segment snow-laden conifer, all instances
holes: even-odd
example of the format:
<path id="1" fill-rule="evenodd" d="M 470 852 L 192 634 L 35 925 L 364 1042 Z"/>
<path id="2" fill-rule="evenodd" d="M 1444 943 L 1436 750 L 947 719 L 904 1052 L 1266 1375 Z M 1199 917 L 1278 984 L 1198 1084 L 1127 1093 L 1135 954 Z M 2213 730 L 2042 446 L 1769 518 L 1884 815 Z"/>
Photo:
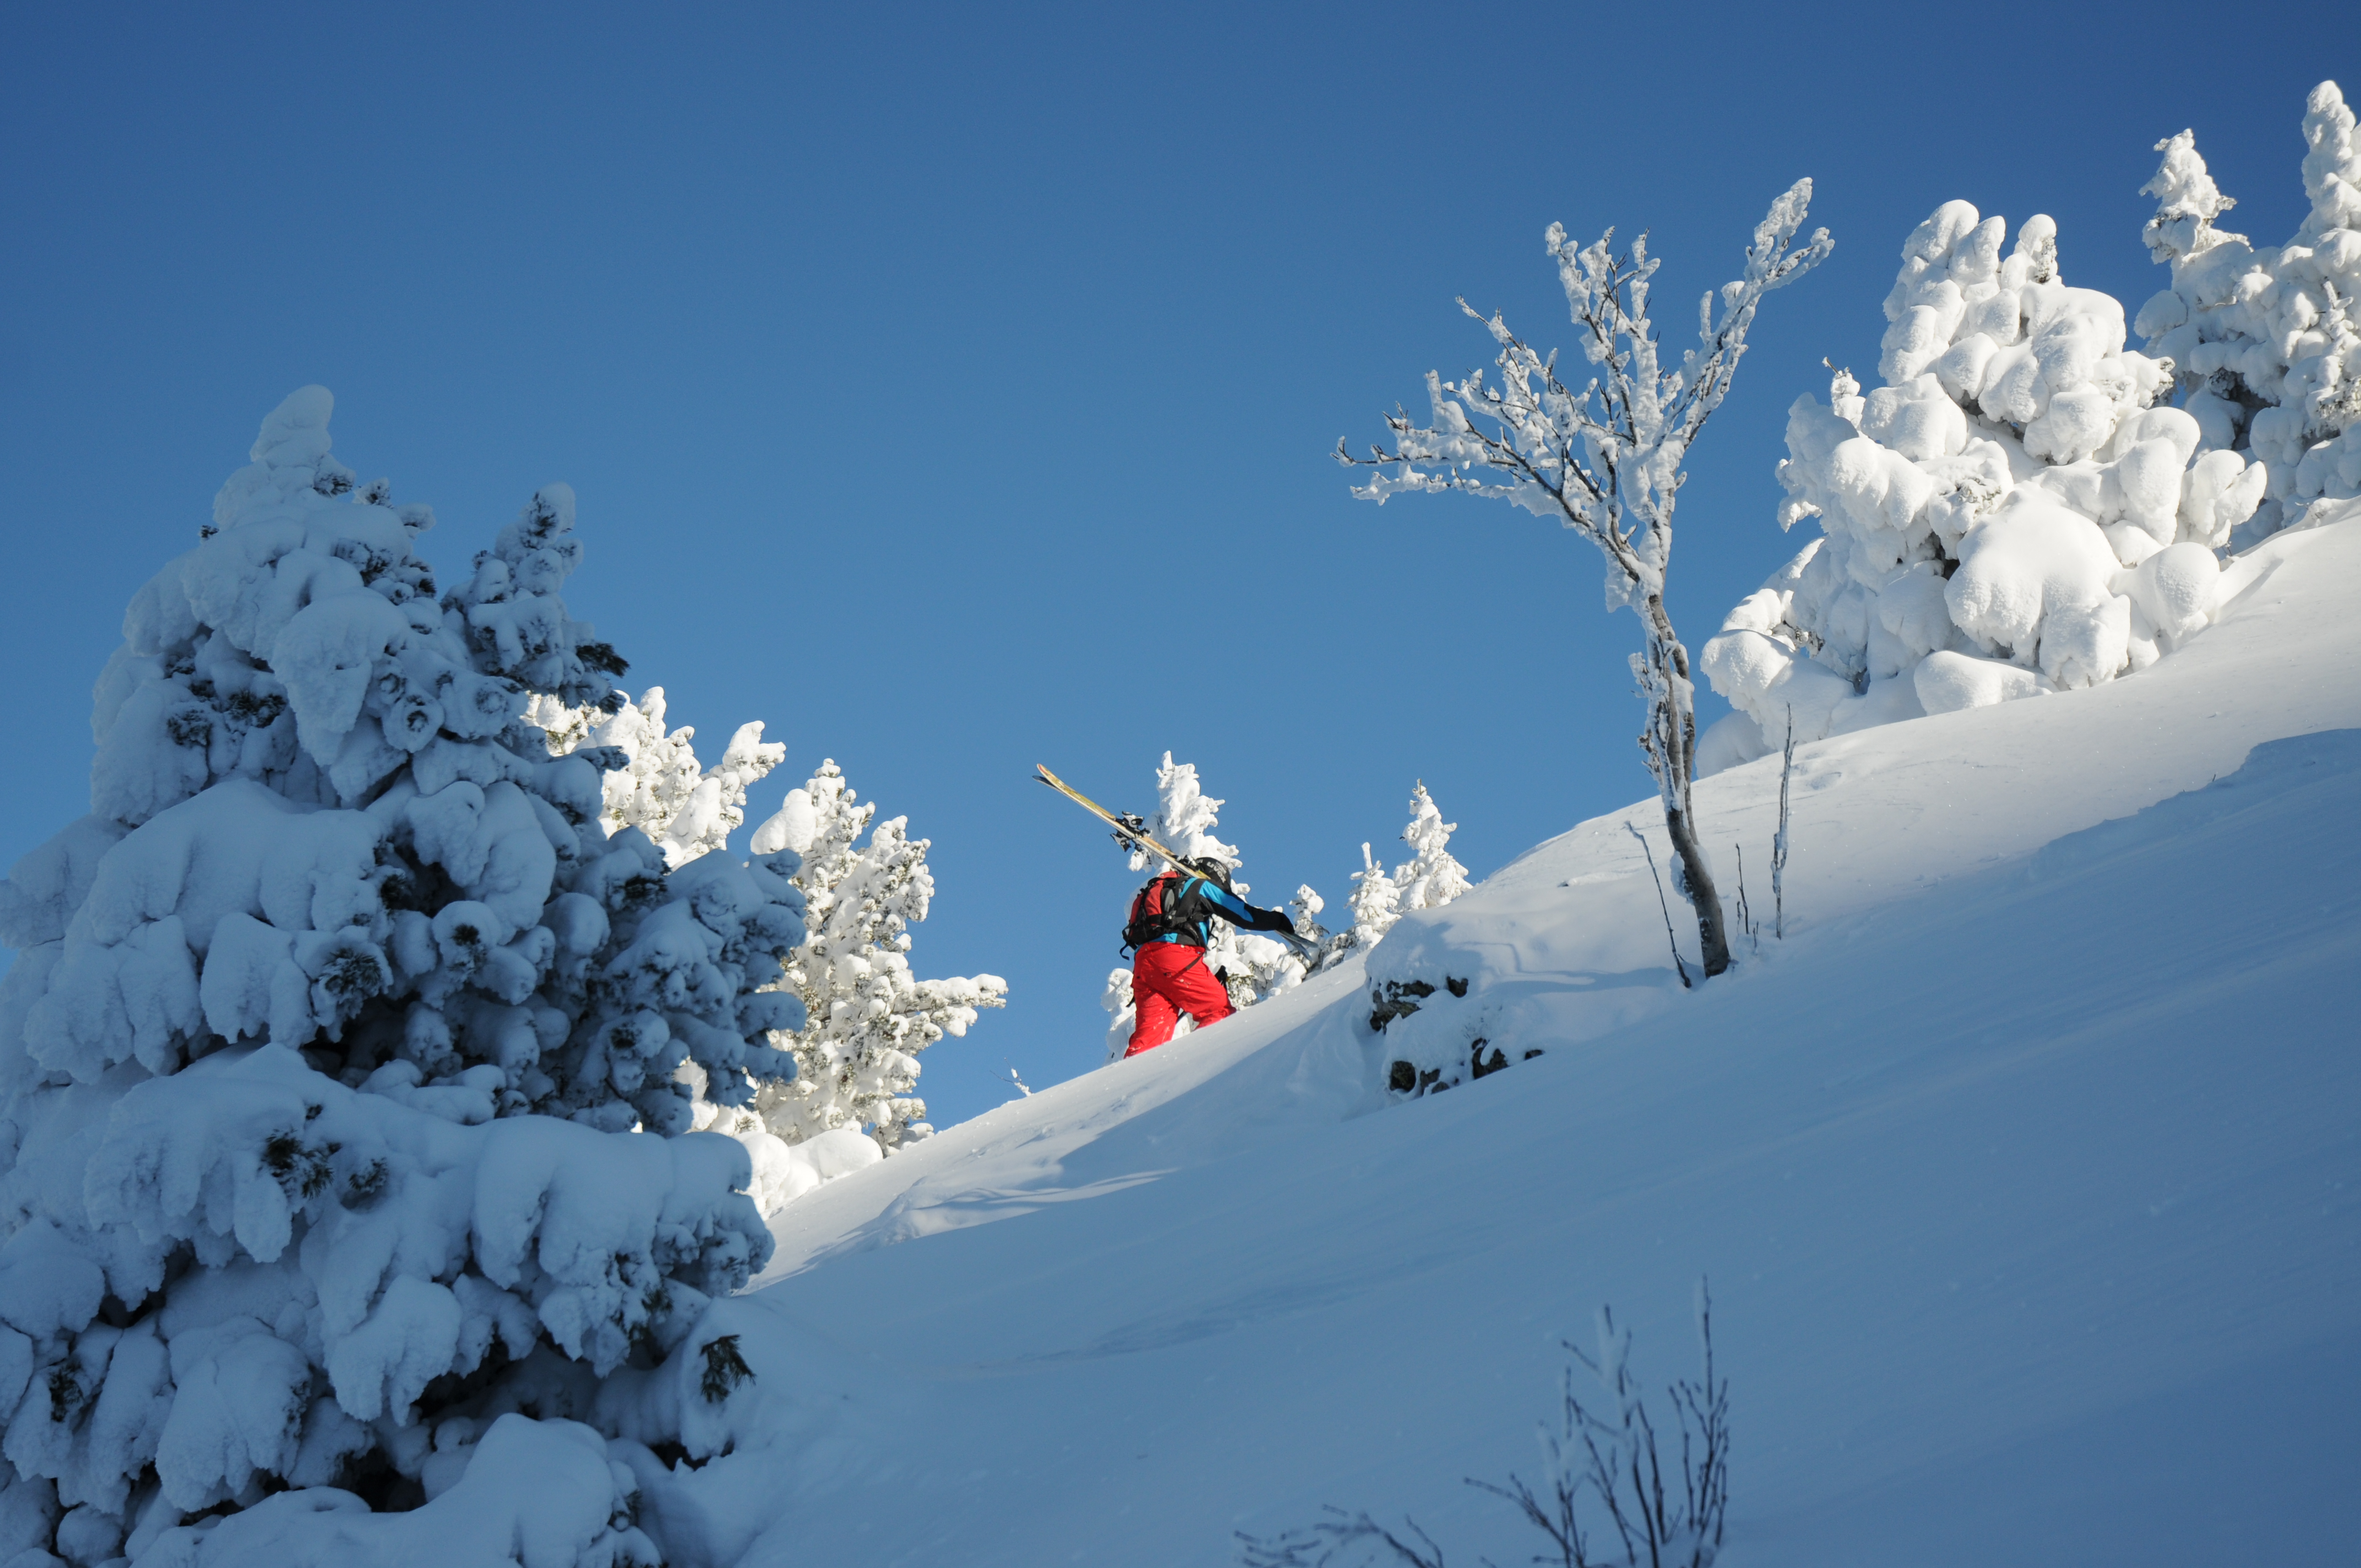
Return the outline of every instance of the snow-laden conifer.
<path id="1" fill-rule="evenodd" d="M 1603 556 L 1608 609 L 1631 608 L 1642 622 L 1645 646 L 1630 665 L 1648 710 L 1640 743 L 1659 792 L 1675 861 L 1675 881 L 1694 906 L 1707 974 L 1722 973 L 1730 960 L 1722 907 L 1697 832 L 1691 796 L 1697 740 L 1690 658 L 1672 626 L 1665 599 L 1676 498 L 1692 445 L 1728 392 L 1763 295 L 1797 280 L 1832 249 L 1825 228 L 1793 248 L 1808 207 L 1812 183 L 1805 179 L 1777 198 L 1752 234 L 1742 275 L 1701 300 L 1697 343 L 1674 369 L 1664 367 L 1649 310 L 1651 280 L 1658 265 L 1642 235 L 1623 255 L 1611 250 L 1612 230 L 1587 247 L 1576 247 L 1556 223 L 1545 234 L 1586 360 L 1599 373 L 1584 386 L 1559 380 L 1555 355 L 1541 355 L 1509 329 L 1498 313 L 1487 319 L 1459 302 L 1499 344 L 1499 385 L 1488 388 L 1477 372 L 1454 385 L 1427 373 L 1432 424 L 1422 428 L 1401 411 L 1387 419 L 1398 444 L 1356 460 L 1338 441 L 1337 461 L 1380 469 L 1353 494 L 1381 503 L 1396 493 L 1453 490 L 1511 501 L 1587 539 Z"/>
<path id="2" fill-rule="evenodd" d="M 1347 902 L 1355 921 L 1352 929 L 1353 945 L 1365 949 L 1378 943 L 1400 916 L 1400 891 L 1383 863 L 1373 855 L 1371 843 L 1365 841 L 1361 847 L 1364 862 L 1362 871 L 1349 874 L 1354 890 Z"/>
<path id="3" fill-rule="evenodd" d="M 1112 1062 L 1124 1058 L 1137 1024 L 1137 1008 L 1133 987 L 1133 970 L 1126 965 L 1111 969 L 1102 992 L 1101 1006 L 1111 1017 L 1104 1041 L 1106 1061 Z M 1192 1021 L 1183 1013 L 1176 1022 L 1175 1037 L 1192 1029 Z"/>
<path id="4" fill-rule="evenodd" d="M 273 411 L 193 547 L 137 593 L 94 698 L 92 812 L 22 859 L 0 891 L 0 937 L 19 952 L 0 988 L 0 1508 L 14 1543 L 85 1563 L 309 1561 L 394 1549 L 366 1508 L 407 1508 L 398 1539 L 436 1557 L 504 1559 L 521 1534 L 570 1563 L 653 1563 L 655 1547 L 632 1523 L 631 1440 L 712 1452 L 711 1372 L 733 1292 L 770 1253 L 735 1144 L 689 1135 L 691 1071 L 728 1102 L 793 1069 L 765 1035 L 803 1023 L 795 997 L 757 989 L 803 938 L 802 897 L 774 865 L 708 855 L 675 869 L 645 832 L 603 830 L 601 773 L 628 761 L 607 746 L 556 758 L 525 715 L 531 699 L 612 713 L 622 661 L 568 615 L 558 591 L 583 558 L 566 487 L 545 486 L 464 577 L 444 588 L 414 548 L 433 516 L 356 478 L 330 455 L 328 393 L 306 387 Z"/>
<path id="5" fill-rule="evenodd" d="M 756 854 L 788 850 L 803 860 L 795 880 L 808 902 L 808 937 L 788 958 L 781 984 L 802 1003 L 807 1023 L 775 1036 L 799 1064 L 795 1080 L 765 1087 L 756 1104 L 763 1127 L 791 1146 L 845 1128 L 864 1132 L 884 1151 L 929 1134 L 924 1102 L 914 1094 L 920 1070 L 917 1054 L 946 1036 L 963 1036 L 981 1009 L 1004 1006 L 1007 983 L 994 974 L 921 981 L 911 970 L 909 927 L 926 919 L 935 885 L 925 858 L 931 841 L 908 838 L 905 817 L 874 823 L 876 803 L 860 803 L 831 759 L 756 829 L 752 842 Z"/>
<path id="6" fill-rule="evenodd" d="M 2152 353 L 2171 361 L 2209 450 L 2249 455 L 2267 474 L 2267 492 L 2239 540 L 2243 543 L 2300 522 L 2324 522 L 2361 511 L 2361 135 L 2335 82 L 2323 82 L 2310 93 L 2301 129 L 2308 148 L 2301 170 L 2310 210 L 2294 236 L 2282 246 L 2256 247 L 2246 236 L 2213 226 L 2234 202 L 2218 192 L 2188 129 L 2157 144 L 2162 164 L 2144 191 L 2159 201 L 2144 236 L 2155 260 L 2170 264 L 2171 284 L 2143 305 L 2134 323 Z"/>
<path id="7" fill-rule="evenodd" d="M 2126 348 L 2124 310 L 2111 296 L 2064 282 L 2053 221 L 2027 218 L 2004 258 L 2006 222 L 1958 200 L 1939 206 L 1904 243 L 1900 273 L 1886 302 L 1881 386 L 1864 396 L 1849 372 L 1835 372 L 1827 406 L 1806 394 L 1789 411 L 1781 526 L 1816 518 L 1822 533 L 1732 611 L 1701 658 L 1708 680 L 1738 710 L 1708 736 L 1699 757 L 1706 772 L 1765 754 L 1792 725 L 1797 740 L 2101 682 L 2143 668 L 2208 625 L 2219 584 L 2216 551 L 2263 495 L 2264 470 L 2209 444 L 2202 420 L 2168 405 L 2173 365 Z"/>
<path id="8" fill-rule="evenodd" d="M 1446 905 L 1470 889 L 1465 868 L 1448 852 L 1448 839 L 1458 825 L 1444 823 L 1422 781 L 1416 784 L 1410 806 L 1411 819 L 1401 837 L 1412 849 L 1412 859 L 1389 872 L 1367 842 L 1362 845 L 1364 869 L 1350 875 L 1355 889 L 1348 902 L 1355 917 L 1348 946 L 1365 949 L 1375 945 L 1405 913 Z"/>
<path id="9" fill-rule="evenodd" d="M 1297 893 L 1287 902 L 1293 929 L 1304 950 L 1313 955 L 1313 968 L 1323 964 L 1338 949 L 1339 938 L 1320 923 L 1318 916 L 1325 907 L 1325 900 L 1308 884 L 1300 884 Z"/>
<path id="10" fill-rule="evenodd" d="M 1412 850 L 1412 861 L 1397 870 L 1393 879 L 1400 892 L 1400 909 L 1405 912 L 1445 905 L 1469 890 L 1471 885 L 1464 867 L 1448 850 L 1449 836 L 1457 830 L 1456 823 L 1444 823 L 1428 791 L 1420 780 L 1410 805 L 1411 820 L 1402 836 Z"/>

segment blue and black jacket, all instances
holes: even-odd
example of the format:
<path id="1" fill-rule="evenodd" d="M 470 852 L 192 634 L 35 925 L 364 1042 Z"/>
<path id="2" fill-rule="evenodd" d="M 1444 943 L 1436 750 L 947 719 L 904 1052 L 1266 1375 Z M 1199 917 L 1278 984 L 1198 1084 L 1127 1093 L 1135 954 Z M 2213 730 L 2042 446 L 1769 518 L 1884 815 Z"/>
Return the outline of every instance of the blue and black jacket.
<path id="1" fill-rule="evenodd" d="M 1293 933 L 1292 921 L 1281 911 L 1253 907 L 1220 883 L 1204 876 L 1168 872 L 1152 880 L 1135 897 L 1126 934 L 1126 944 L 1137 948 L 1156 942 L 1177 943 L 1201 948 L 1211 945 L 1210 920 L 1218 916 L 1240 929 Z"/>

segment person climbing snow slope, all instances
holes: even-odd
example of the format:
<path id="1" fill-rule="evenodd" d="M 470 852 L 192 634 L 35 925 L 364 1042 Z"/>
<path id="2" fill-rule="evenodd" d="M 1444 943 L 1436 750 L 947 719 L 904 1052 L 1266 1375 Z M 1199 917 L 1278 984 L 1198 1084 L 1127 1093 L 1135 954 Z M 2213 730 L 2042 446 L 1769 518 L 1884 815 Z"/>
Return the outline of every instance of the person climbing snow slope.
<path id="1" fill-rule="evenodd" d="M 1169 1041 L 1183 1012 L 1202 1029 L 1233 1012 L 1224 977 L 1205 963 L 1212 919 L 1218 917 L 1241 929 L 1268 932 L 1293 946 L 1300 941 L 1287 914 L 1246 905 L 1230 888 L 1228 868 L 1211 859 L 1197 859 L 1155 877 L 1135 895 L 1124 934 L 1125 945 L 1136 949 L 1132 981 L 1137 1019 L 1125 1056 L 1136 1056 Z"/>

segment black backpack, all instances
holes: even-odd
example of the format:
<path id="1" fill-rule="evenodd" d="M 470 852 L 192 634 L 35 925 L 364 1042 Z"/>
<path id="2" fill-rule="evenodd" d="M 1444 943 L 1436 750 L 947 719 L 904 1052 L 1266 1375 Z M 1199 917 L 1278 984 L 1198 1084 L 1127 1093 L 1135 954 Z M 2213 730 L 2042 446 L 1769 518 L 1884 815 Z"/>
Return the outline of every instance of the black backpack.
<path id="1" fill-rule="evenodd" d="M 1135 950 L 1166 936 L 1190 936 L 1193 925 L 1180 915 L 1177 889 L 1187 879 L 1181 872 L 1167 872 L 1151 880 L 1136 894 L 1121 938 L 1126 950 Z"/>

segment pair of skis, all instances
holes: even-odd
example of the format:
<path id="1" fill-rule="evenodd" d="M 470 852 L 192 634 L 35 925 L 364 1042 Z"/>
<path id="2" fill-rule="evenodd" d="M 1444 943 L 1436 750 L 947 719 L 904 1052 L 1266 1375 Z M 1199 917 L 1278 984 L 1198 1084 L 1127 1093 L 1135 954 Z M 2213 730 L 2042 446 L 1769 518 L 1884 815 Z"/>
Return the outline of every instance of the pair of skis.
<path id="1" fill-rule="evenodd" d="M 1145 820 L 1130 813 L 1118 816 L 1078 792 L 1045 766 L 1037 764 L 1037 780 L 1067 796 L 1114 828 L 1115 840 L 1128 850 L 1146 850 L 1161 857 L 1175 869 L 1194 874 L 1193 868 L 1179 855 L 1145 832 Z"/>
<path id="2" fill-rule="evenodd" d="M 1198 874 L 1190 862 L 1147 832 L 1144 819 L 1133 814 L 1115 814 L 1077 791 L 1045 766 L 1037 763 L 1037 779 L 1071 799 L 1112 827 L 1116 842 L 1129 850 L 1145 850 L 1160 857 L 1176 870 L 1191 875 Z M 1298 933 L 1266 932 L 1285 942 L 1312 968 L 1317 968 L 1320 956 L 1315 946 Z"/>

